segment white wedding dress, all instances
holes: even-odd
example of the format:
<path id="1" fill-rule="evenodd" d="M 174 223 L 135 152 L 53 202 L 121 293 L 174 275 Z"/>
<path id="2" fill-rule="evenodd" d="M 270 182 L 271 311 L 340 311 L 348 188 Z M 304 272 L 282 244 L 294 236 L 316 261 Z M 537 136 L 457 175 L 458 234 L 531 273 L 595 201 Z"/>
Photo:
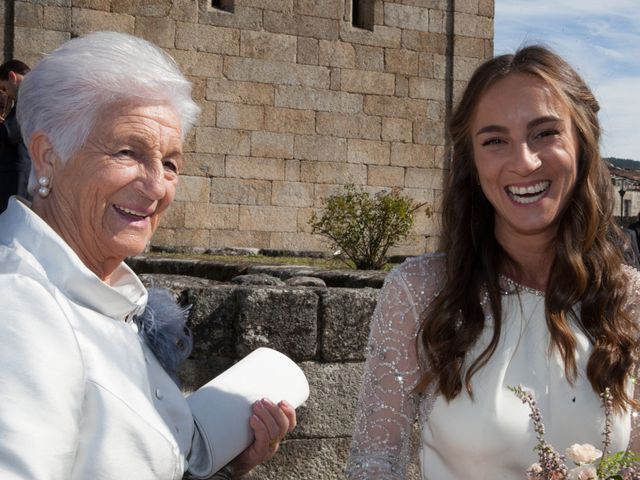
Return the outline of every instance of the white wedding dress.
<path id="1" fill-rule="evenodd" d="M 536 438 L 528 408 L 507 387 L 520 385 L 533 392 L 542 414 L 546 429 L 545 438 L 561 453 L 573 443 L 589 443 L 601 448 L 605 414 L 599 397 L 592 389 L 584 372 L 592 345 L 578 328 L 573 329 L 578 343 L 576 357 L 579 375 L 573 386 L 566 380 L 562 361 L 556 350 L 549 354 L 549 334 L 545 322 L 543 293 L 517 285 L 503 276 L 502 284 L 503 331 L 496 351 L 486 365 L 472 377 L 474 400 L 464 391 L 450 402 L 429 392 L 421 396 L 412 392 L 420 377 L 415 344 L 418 324 L 424 310 L 437 293 L 444 274 L 444 255 L 426 255 L 408 261 L 389 275 L 381 292 L 373 319 L 351 453 L 347 466 L 347 475 L 351 480 L 404 479 L 407 464 L 416 460 L 416 452 L 411 451 L 410 439 L 413 422 L 418 417 L 420 431 L 420 446 L 418 454 L 423 480 L 523 480 L 528 467 L 538 459 L 534 449 Z M 636 414 L 614 415 L 611 452 L 623 450 L 629 445 L 632 422 L 635 428 Z M 492 333 L 492 316 L 487 314 L 487 327 L 467 358 L 476 358 L 489 343 Z M 635 270 L 628 269 L 634 291 L 638 291 L 639 275 Z M 630 394 L 634 384 L 629 380 Z"/>

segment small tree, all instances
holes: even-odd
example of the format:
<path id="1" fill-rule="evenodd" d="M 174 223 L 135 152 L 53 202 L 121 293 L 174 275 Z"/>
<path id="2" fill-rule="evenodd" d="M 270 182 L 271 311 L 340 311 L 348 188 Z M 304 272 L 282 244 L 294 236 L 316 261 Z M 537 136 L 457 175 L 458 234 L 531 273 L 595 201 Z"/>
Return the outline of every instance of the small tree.
<path id="1" fill-rule="evenodd" d="M 352 185 L 347 185 L 342 192 L 328 197 L 325 201 L 325 209 L 319 219 L 314 213 L 310 222 L 313 232 L 326 236 L 354 263 L 357 269 L 379 269 L 384 265 L 386 254 L 389 248 L 407 236 L 414 224 L 414 214 L 418 208 L 427 205 L 426 215 L 431 216 L 432 208 L 425 203 L 418 203 L 394 190 L 377 193 L 373 196 L 361 189 L 357 189 Z"/>

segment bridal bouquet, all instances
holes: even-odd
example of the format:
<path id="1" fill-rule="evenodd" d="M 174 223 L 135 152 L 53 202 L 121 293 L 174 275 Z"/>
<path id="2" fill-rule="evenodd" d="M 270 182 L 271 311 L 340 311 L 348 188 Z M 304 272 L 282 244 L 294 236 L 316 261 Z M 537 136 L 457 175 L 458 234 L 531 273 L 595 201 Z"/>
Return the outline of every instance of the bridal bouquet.
<path id="1" fill-rule="evenodd" d="M 531 412 L 530 416 L 533 422 L 538 444 L 534 448 L 538 454 L 539 461 L 531 465 L 527 471 L 527 480 L 640 480 L 640 457 L 630 451 L 625 451 L 612 454 L 608 452 L 611 442 L 611 434 L 613 406 L 608 388 L 601 396 L 605 415 L 605 428 L 603 434 L 603 449 L 599 450 L 590 444 L 575 444 L 566 450 L 564 455 L 557 452 L 544 438 L 544 426 L 541 414 L 532 394 L 524 390 L 522 386 L 508 388 L 513 392 L 530 408 Z M 565 462 L 567 458 L 576 465 L 570 469 Z"/>

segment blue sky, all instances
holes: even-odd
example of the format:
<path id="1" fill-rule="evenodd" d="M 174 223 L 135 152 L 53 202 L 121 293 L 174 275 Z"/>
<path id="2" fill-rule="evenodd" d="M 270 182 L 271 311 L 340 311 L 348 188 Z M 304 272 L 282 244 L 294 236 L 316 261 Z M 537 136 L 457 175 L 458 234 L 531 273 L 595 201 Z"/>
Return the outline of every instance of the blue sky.
<path id="1" fill-rule="evenodd" d="M 583 77 L 595 93 L 600 103 L 600 120 L 604 131 L 602 150 L 603 155 L 640 160 L 640 0 L 495 0 L 495 54 L 509 53 L 521 46 L 536 43 L 541 43 L 552 48 L 570 62 Z"/>

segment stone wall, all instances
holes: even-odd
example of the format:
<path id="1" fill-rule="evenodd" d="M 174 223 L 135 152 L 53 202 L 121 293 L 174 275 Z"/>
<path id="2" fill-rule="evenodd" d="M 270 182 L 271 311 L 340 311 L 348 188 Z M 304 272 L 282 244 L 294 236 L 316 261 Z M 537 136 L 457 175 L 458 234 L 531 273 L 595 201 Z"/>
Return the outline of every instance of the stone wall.
<path id="1" fill-rule="evenodd" d="M 72 37 L 96 30 L 115 30 L 135 34 L 158 44 L 173 56 L 194 84 L 194 96 L 202 108 L 201 119 L 185 144 L 188 159 L 175 203 L 152 242 L 157 246 L 216 247 L 253 247 L 293 250 L 324 250 L 328 245 L 310 232 L 309 217 L 322 207 L 324 198 L 349 182 L 374 192 L 384 188 L 398 188 L 414 199 L 438 205 L 448 149 L 444 128 L 452 103 L 476 66 L 492 54 L 493 0 L 225 0 L 218 9 L 208 0 L 5 0 L 5 10 L 13 20 L 5 18 L 4 53 L 33 64 L 45 53 Z M 390 254 L 414 254 L 433 249 L 438 232 L 436 221 L 419 212 L 413 234 Z M 360 10 L 361 29 L 352 24 L 353 1 Z"/>
<path id="2" fill-rule="evenodd" d="M 12 41 L 13 21 L 12 23 L 13 15 L 13 2 L 5 2 L 0 8 L 0 51 L 2 55 L 2 61 L 4 61 L 11 58 L 12 50 Z"/>
<path id="3" fill-rule="evenodd" d="M 194 351 L 180 375 L 185 393 L 197 388 L 257 347 L 267 346 L 281 351 L 297 362 L 305 372 L 310 384 L 310 398 L 298 411 L 298 427 L 282 444 L 279 452 L 272 460 L 254 470 L 247 478 L 266 480 L 331 480 L 344 478 L 343 470 L 348 453 L 370 319 L 376 302 L 377 288 L 339 288 L 323 287 L 320 272 L 310 272 L 294 268 L 271 268 L 251 267 L 228 283 L 181 275 L 146 273 L 141 276 L 146 283 L 171 288 L 182 303 L 191 305 L 189 322 L 194 338 Z M 139 271 L 193 271 L 194 264 L 175 262 L 147 262 L 143 259 L 131 263 Z M 208 265 L 224 276 L 238 273 L 237 266 Z M 301 279 L 316 286 L 293 286 Z M 316 275 L 317 282 L 312 282 L 308 274 Z M 378 285 L 384 275 L 378 273 Z M 416 478 L 413 466 L 411 479 Z M 362 282 L 372 280 L 364 276 Z"/>

